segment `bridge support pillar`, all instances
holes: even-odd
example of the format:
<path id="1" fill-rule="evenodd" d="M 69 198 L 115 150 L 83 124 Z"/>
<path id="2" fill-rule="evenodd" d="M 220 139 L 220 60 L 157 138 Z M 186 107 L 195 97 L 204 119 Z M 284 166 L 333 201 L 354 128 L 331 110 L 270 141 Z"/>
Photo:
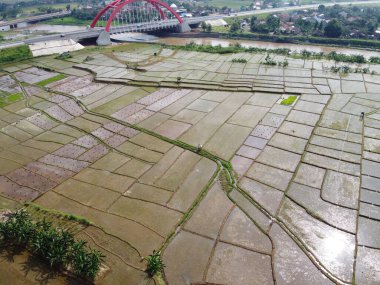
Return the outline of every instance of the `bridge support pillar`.
<path id="1" fill-rule="evenodd" d="M 97 45 L 101 46 L 110 45 L 111 45 L 110 33 L 105 31 L 102 31 L 99 36 L 97 40 L 96 41 Z"/>
<path id="2" fill-rule="evenodd" d="M 188 23 L 186 22 L 184 22 L 180 24 L 179 27 L 179 31 L 180 33 L 189 32 L 191 31 L 191 29 Z"/>

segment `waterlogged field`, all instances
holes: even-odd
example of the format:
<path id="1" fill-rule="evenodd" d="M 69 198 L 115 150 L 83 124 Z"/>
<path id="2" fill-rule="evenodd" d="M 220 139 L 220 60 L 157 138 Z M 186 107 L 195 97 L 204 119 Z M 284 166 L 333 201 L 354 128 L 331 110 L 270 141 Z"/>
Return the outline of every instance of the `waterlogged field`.
<path id="1" fill-rule="evenodd" d="M 259 284 L 376 284 L 380 282 L 380 75 L 380 65 L 366 65 L 374 74 L 353 73 L 343 74 L 327 71 L 337 63 L 326 60 L 308 60 L 288 58 L 288 67 L 264 65 L 266 53 L 243 53 L 222 55 L 169 49 L 157 45 L 129 44 L 110 48 L 93 48 L 73 53 L 71 59 L 59 60 L 51 56 L 37 58 L 3 67 L 0 76 L 0 96 L 8 98 L 0 110 L 0 208 L 11 209 L 21 207 L 27 201 L 46 208 L 83 217 L 92 224 L 75 227 L 75 235 L 104 253 L 106 270 L 95 280 L 97 284 L 194 284 L 205 282 L 236 285 Z M 25 254 L 18 254 L 11 263 L 3 253 L 1 260 L 0 280 L 11 280 L 10 284 L 36 284 L 40 282 L 42 270 L 25 270 Z M 153 280 L 146 277 L 144 257 L 159 249 L 166 266 L 162 276 Z M 45 278 L 46 284 L 66 284 L 73 281 L 59 273 Z M 285 56 L 272 55 L 274 61 L 284 62 Z"/>

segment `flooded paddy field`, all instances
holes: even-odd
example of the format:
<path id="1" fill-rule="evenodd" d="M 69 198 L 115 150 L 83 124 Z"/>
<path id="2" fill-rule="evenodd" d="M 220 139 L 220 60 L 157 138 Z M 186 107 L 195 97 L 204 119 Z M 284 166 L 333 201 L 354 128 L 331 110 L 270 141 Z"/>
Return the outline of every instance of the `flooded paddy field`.
<path id="1" fill-rule="evenodd" d="M 150 44 L 127 44 L 121 46 L 105 48 L 89 48 L 73 53 L 71 58 L 60 60 L 47 56 L 3 67 L 0 76 L 0 95 L 17 97 L 5 100 L 0 110 L 0 208 L 17 208 L 27 201 L 47 208 L 84 217 L 93 223 L 75 234 L 103 252 L 108 270 L 96 284 L 193 284 L 205 282 L 236 285 L 261 284 L 380 284 L 380 65 L 368 65 L 373 74 L 354 73 L 342 74 L 326 71 L 337 63 L 326 60 L 308 60 L 288 58 L 288 67 L 264 65 L 266 54 L 246 53 L 224 55 L 173 50 Z M 35 271 L 24 272 L 21 254 L 12 262 L 2 255 L 1 262 L 0 279 L 15 280 L 13 284 L 38 284 L 41 276 Z M 144 258 L 154 250 L 160 250 L 166 266 L 161 280 L 146 278 Z M 46 284 L 73 284 L 61 276 L 51 276 Z M 285 56 L 272 56 L 277 61 L 283 61 Z M 233 59 L 244 59 L 247 63 L 235 63 Z"/>

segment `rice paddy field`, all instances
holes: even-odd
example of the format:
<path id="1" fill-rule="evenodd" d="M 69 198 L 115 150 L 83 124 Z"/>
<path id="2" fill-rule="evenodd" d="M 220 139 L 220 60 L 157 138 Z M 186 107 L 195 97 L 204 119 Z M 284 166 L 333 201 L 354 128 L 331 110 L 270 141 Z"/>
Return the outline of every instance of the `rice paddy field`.
<path id="1" fill-rule="evenodd" d="M 108 48 L 88 48 L 71 54 L 71 58 L 60 60 L 50 55 L 0 67 L 0 206 L 3 210 L 16 209 L 29 202 L 49 210 L 80 216 L 89 221 L 88 225 L 75 226 L 75 235 L 103 253 L 106 270 L 96 278 L 95 284 L 228 284 L 233 285 L 262 284 L 380 284 L 380 113 L 380 64 L 367 66 L 374 74 L 353 73 L 343 74 L 328 71 L 337 63 L 326 60 L 309 60 L 288 58 L 288 67 L 265 66 L 265 53 L 214 54 L 176 50 L 149 44 L 127 44 Z M 29 264 L 26 253 L 15 254 L 11 259 L 2 251 L 0 257 L 0 284 L 83 284 L 59 272 L 52 275 L 45 267 Z M 158 249 L 166 266 L 161 276 L 148 279 L 144 258 Z M 284 61 L 285 56 L 273 55 L 275 61 Z M 235 59 L 244 59 L 243 63 L 231 62 Z"/>

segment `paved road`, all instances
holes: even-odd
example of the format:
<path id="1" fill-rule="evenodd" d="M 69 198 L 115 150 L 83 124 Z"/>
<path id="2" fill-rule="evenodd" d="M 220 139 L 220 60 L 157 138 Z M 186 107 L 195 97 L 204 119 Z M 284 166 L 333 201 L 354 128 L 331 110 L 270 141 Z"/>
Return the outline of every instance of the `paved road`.
<path id="1" fill-rule="evenodd" d="M 44 20 L 52 18 L 57 17 L 63 16 L 71 14 L 71 11 L 61 11 L 61 12 L 45 14 L 41 15 L 24 18 L 17 19 L 9 21 L 2 22 L 0 23 L 0 27 L 11 25 L 14 25 L 20 23 L 31 22 Z"/>
<path id="2" fill-rule="evenodd" d="M 232 14 L 229 16 L 223 16 L 225 17 L 245 16 L 261 14 L 266 13 L 272 13 L 288 11 L 297 10 L 312 9 L 319 8 L 317 7 L 321 4 L 309 4 L 311 5 L 294 6 L 288 7 L 284 7 L 269 9 L 259 10 L 240 12 Z M 326 7 L 333 6 L 336 4 L 343 5 L 348 5 L 353 4 L 351 5 L 370 4 L 380 4 L 380 0 L 373 0 L 369 1 L 351 1 L 335 3 L 323 3 Z"/>

